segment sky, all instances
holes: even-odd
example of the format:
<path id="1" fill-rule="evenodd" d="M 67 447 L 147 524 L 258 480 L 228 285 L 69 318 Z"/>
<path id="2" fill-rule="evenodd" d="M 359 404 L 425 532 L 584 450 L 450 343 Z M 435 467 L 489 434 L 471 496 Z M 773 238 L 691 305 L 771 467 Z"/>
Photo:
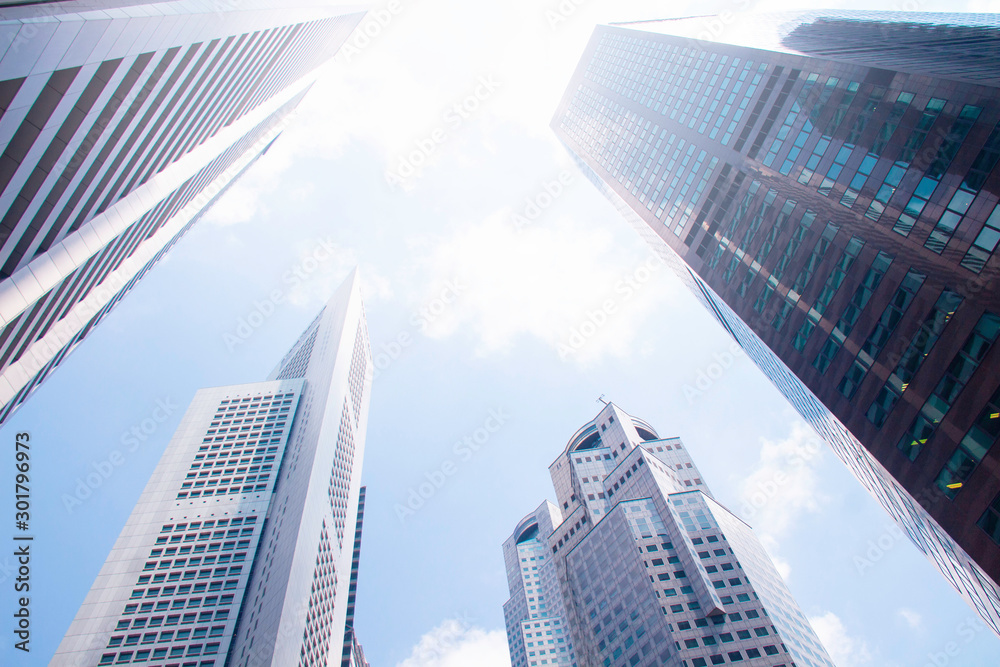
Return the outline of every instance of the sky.
<path id="1" fill-rule="evenodd" d="M 46 665 L 93 581 L 196 389 L 262 380 L 354 266 L 359 266 L 376 363 L 364 464 L 367 498 L 357 606 L 356 631 L 375 667 L 501 667 L 509 664 L 501 609 L 508 593 L 500 545 L 520 519 L 553 494 L 547 468 L 577 428 L 597 415 L 601 396 L 653 425 L 662 437 L 681 436 L 716 497 L 754 527 L 839 667 L 996 664 L 1000 640 L 989 631 L 716 323 L 576 169 L 547 126 L 595 24 L 673 15 L 797 8 L 802 4 L 737 1 L 675 3 L 601 0 L 462 2 L 455 0 L 397 0 L 377 5 L 305 101 L 280 140 L 121 303 L 1 430 L 0 440 L 28 430 L 40 455 L 33 461 L 35 547 L 32 652 L 26 656 L 0 641 L 0 665 Z M 821 6 L 917 10 L 1000 11 L 998 2 L 952 3 L 904 0 Z M 454 457 L 453 445 L 494 416 L 503 424 L 469 461 Z M 451 461 L 458 470 L 415 510 L 408 504 L 413 491 Z M 136 428 L 140 445 L 112 464 L 111 456 Z M 10 582 L 12 557 L 0 554 L 0 586 Z M 259 312 L 249 336 L 240 324 Z M 609 298 L 616 306 L 610 315 L 598 312 Z M 97 470 L 99 486 L 84 481 Z"/>

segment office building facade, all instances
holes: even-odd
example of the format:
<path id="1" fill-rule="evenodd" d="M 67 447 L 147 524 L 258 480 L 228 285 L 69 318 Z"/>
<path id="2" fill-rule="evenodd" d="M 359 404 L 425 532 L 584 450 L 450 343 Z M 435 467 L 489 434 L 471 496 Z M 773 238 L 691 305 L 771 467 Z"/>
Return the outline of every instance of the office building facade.
<path id="1" fill-rule="evenodd" d="M 77 2 L 24 2 L 0 6 L 0 331 L 0 418 L 2 422 L 198 219 L 225 190 L 275 140 L 311 84 L 317 67 L 332 57 L 363 16 L 363 11 L 310 0 L 243 0 L 239 2 L 84 0 Z"/>
<path id="2" fill-rule="evenodd" d="M 558 505 L 546 501 L 520 522 L 503 546 L 510 595 L 504 609 L 512 667 L 562 666 L 567 667 L 697 667 L 744 662 L 749 665 L 831 667 L 833 663 L 751 528 L 714 499 L 680 438 L 660 438 L 649 424 L 628 414 L 613 404 L 607 404 L 597 417 L 576 432 L 550 468 Z"/>
<path id="3" fill-rule="evenodd" d="M 372 372 L 371 352 L 356 274 L 344 284 L 265 381 L 198 391 L 50 664 L 70 667 L 133 664 L 155 667 L 251 667 L 265 665 L 364 665 L 364 657 L 352 630 L 364 503 L 360 481 Z"/>
<path id="4" fill-rule="evenodd" d="M 1000 632 L 1000 462 L 994 443 L 1000 430 L 1000 296 L 996 250 L 1000 235 L 1000 67 L 1000 19 L 995 15 L 909 14 L 890 12 L 811 12 L 779 15 L 706 17 L 597 28 L 553 121 L 553 127 L 586 174 L 673 269 L 994 631 Z"/>

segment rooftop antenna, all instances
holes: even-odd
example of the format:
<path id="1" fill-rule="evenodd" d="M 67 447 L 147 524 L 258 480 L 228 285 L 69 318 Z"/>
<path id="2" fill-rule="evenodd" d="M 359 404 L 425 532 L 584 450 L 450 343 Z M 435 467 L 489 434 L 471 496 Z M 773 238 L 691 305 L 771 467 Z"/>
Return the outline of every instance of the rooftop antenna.
<path id="1" fill-rule="evenodd" d="M 604 394 L 601 394 L 597 400 L 603 403 L 604 405 L 608 405 L 610 403 L 604 399 Z"/>

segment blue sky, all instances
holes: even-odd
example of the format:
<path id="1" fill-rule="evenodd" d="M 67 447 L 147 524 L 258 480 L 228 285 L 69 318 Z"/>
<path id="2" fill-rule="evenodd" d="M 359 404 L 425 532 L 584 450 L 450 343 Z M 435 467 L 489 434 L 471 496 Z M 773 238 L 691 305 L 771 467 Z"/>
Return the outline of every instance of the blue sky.
<path id="1" fill-rule="evenodd" d="M 364 474 L 368 495 L 358 599 L 358 632 L 373 665 L 404 667 L 502 666 L 508 664 L 501 606 L 508 596 L 500 545 L 520 518 L 553 494 L 546 468 L 575 430 L 599 411 L 601 395 L 654 425 L 662 436 L 683 437 L 716 497 L 754 525 L 840 667 L 995 664 L 1000 640 L 976 624 L 974 614 L 800 419 L 750 361 L 732 352 L 730 339 L 668 271 L 649 263 L 650 251 L 580 175 L 548 129 L 548 121 L 595 23 L 662 16 L 665 3 L 594 0 L 481 4 L 443 0 L 399 0 L 370 40 L 338 58 L 279 142 L 135 289 L 2 430 L 1 438 L 32 432 L 35 543 L 33 652 L 27 657 L 0 642 L 0 665 L 46 665 L 77 610 L 196 389 L 263 379 L 354 265 L 360 265 L 374 354 L 382 360 L 372 396 Z M 458 469 L 415 513 L 399 516 L 410 492 L 449 461 Z M 452 445 L 482 426 L 491 413 L 503 413 L 504 425 L 468 460 L 456 458 Z M 746 8 L 741 1 L 669 6 L 675 16 Z M 107 462 L 133 428 L 142 436 L 117 466 Z M 956 6 L 914 0 L 880 8 L 940 10 Z M 244 340 L 238 326 L 256 310 L 268 316 Z M 95 470 L 109 471 L 97 489 L 79 485 Z M 598 319 L 595 335 L 575 337 L 588 321 Z M 0 556 L 0 578 L 9 577 L 10 557 Z M 603 318 L 596 314 L 609 299 L 615 311 Z"/>

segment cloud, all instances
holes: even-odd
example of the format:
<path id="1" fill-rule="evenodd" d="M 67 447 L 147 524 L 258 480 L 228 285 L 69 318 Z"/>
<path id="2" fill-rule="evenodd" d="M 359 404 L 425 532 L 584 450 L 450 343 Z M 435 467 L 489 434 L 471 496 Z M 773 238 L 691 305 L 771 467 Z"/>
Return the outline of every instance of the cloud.
<path id="1" fill-rule="evenodd" d="M 787 580 L 791 573 L 791 566 L 789 562 L 778 555 L 779 544 L 771 535 L 765 534 L 761 534 L 759 538 L 779 574 L 783 579 Z"/>
<path id="2" fill-rule="evenodd" d="M 922 618 L 920 614 L 908 608 L 900 608 L 897 613 L 911 628 L 919 628 L 922 622 Z"/>
<path id="3" fill-rule="evenodd" d="M 652 273 L 641 265 L 651 256 L 644 243 L 629 237 L 611 206 L 593 211 L 593 193 L 547 127 L 569 74 L 597 21 L 599 3 L 579 7 L 570 19 L 553 31 L 544 16 L 551 4 L 515 0 L 491 17 L 491 31 L 468 31 L 469 5 L 450 0 L 401 0 L 401 9 L 361 53 L 338 56 L 310 92 L 277 142 L 205 217 L 213 224 L 234 225 L 252 220 L 256 214 L 280 213 L 282 197 L 296 199 L 337 185 L 323 180 L 324 163 L 338 159 L 350 145 L 381 164 L 382 171 L 396 173 L 400 162 L 437 128 L 447 129 L 447 141 L 438 145 L 419 172 L 391 197 L 412 197 L 417 207 L 429 195 L 467 217 L 432 231 L 430 224 L 414 229 L 401 224 L 399 241 L 412 247 L 413 253 L 392 272 L 392 287 L 363 267 L 362 274 L 378 297 L 399 296 L 411 313 L 434 306 L 449 282 L 458 279 L 468 288 L 438 316 L 424 319 L 423 333 L 439 339 L 458 334 L 475 336 L 479 354 L 506 350 L 521 336 L 535 337 L 555 350 L 565 362 L 590 365 L 601 359 L 651 353 L 650 344 L 635 337 L 641 325 L 680 287 L 663 279 L 660 265 Z M 545 137 L 555 159 L 574 180 L 549 211 L 522 230 L 510 223 L 513 213 L 524 214 L 525 196 L 547 197 L 542 180 L 522 192 L 528 165 L 491 172 L 511 137 Z M 448 109 L 477 90 L 485 76 L 501 83 L 457 129 L 443 119 Z M 312 302 L 330 286 L 323 272 L 295 290 L 290 299 L 297 304 Z M 492 174 L 482 194 L 462 178 L 469 173 Z M 292 177 L 294 165 L 309 165 L 308 181 L 300 182 Z M 446 50 L 427 49 L 429 43 L 450 45 Z"/>
<path id="4" fill-rule="evenodd" d="M 804 513 L 816 512 L 830 499 L 819 491 L 817 470 L 822 460 L 824 445 L 815 433 L 803 423 L 795 422 L 789 437 L 776 443 L 762 438 L 759 463 L 741 482 L 740 491 L 742 502 L 741 515 L 762 534 L 781 536 Z"/>
<path id="5" fill-rule="evenodd" d="M 810 623 L 816 632 L 835 663 L 839 667 L 857 667 L 871 663 L 872 656 L 866 642 L 859 638 L 851 636 L 838 616 L 832 612 L 828 612 L 820 616 L 809 618 Z"/>
<path id="6" fill-rule="evenodd" d="M 501 630 L 487 630 L 468 626 L 456 620 L 446 620 L 437 627 L 425 634 L 414 647 L 409 657 L 396 665 L 399 667 L 510 667 L 510 661 L 505 631 Z"/>
<path id="7" fill-rule="evenodd" d="M 261 188 L 255 186 L 260 179 L 251 178 L 251 174 L 244 174 L 243 178 L 237 180 L 217 202 L 206 212 L 204 219 L 207 223 L 225 226 L 248 222 L 256 216 L 261 208 L 260 198 Z"/>
<path id="8" fill-rule="evenodd" d="M 607 225 L 590 225 L 571 217 L 546 218 L 544 223 L 518 229 L 512 220 L 512 210 L 502 208 L 478 224 L 460 226 L 447 237 L 436 241 L 421 261 L 420 272 L 429 276 L 426 290 L 413 296 L 414 311 L 430 313 L 423 333 L 435 338 L 444 338 L 464 329 L 477 335 L 481 354 L 506 349 L 521 335 L 534 336 L 553 348 L 566 361 L 588 364 L 608 354 L 623 357 L 632 353 L 635 333 L 643 319 L 669 298 L 671 285 L 662 276 L 670 272 L 648 252 L 636 255 L 632 249 L 620 249 Z M 460 294 L 444 307 L 433 308 L 447 283 L 456 285 Z"/>
<path id="9" fill-rule="evenodd" d="M 499 128 L 513 129 L 521 136 L 541 137 L 551 142 L 553 153 L 563 153 L 548 125 L 596 23 L 663 15 L 662 3 L 657 0 L 635 0 L 626 8 L 602 2 L 568 3 L 572 10 L 555 30 L 547 16 L 565 4 L 555 0 L 510 0 L 489 14 L 489 28 L 484 30 L 481 7 L 463 0 L 398 0 L 395 13 L 388 12 L 386 2 L 377 3 L 331 62 L 321 68 L 319 77 L 268 154 L 243 177 L 246 187 L 225 197 L 208 218 L 219 225 L 249 221 L 260 202 L 255 195 L 288 185 L 277 177 L 304 158 L 337 159 L 352 142 L 362 143 L 382 158 L 384 171 L 396 173 L 402 161 L 437 129 L 444 129 L 450 138 L 426 162 L 437 163 L 445 152 L 459 165 L 469 161 L 469 154 L 489 144 Z M 500 86 L 456 131 L 445 119 L 450 109 L 475 91 L 484 77 L 498 81 Z M 474 123 L 486 130 L 482 139 L 464 144 L 458 136 Z M 673 14 L 683 14 L 690 2 L 670 8 Z M 403 189 L 418 187 L 409 180 Z"/>

